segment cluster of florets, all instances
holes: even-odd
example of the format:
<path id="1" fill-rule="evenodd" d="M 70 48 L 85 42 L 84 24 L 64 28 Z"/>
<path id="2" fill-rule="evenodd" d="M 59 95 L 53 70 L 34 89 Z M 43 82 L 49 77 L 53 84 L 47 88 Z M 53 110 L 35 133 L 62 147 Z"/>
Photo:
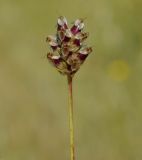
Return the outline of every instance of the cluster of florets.
<path id="1" fill-rule="evenodd" d="M 50 46 L 52 50 L 53 51 L 49 53 L 48 52 L 47 57 L 52 64 L 56 67 L 59 72 L 65 75 L 68 75 L 73 76 L 79 69 L 81 65 L 85 60 L 88 55 L 88 54 L 92 52 L 92 48 L 90 47 L 85 47 L 87 46 L 83 44 L 84 40 L 88 37 L 88 33 L 83 32 L 84 24 L 82 19 L 78 19 L 76 20 L 71 28 L 68 27 L 67 21 L 65 17 L 59 17 L 57 23 L 57 32 L 55 36 L 48 36 L 47 39 L 46 39 Z"/>

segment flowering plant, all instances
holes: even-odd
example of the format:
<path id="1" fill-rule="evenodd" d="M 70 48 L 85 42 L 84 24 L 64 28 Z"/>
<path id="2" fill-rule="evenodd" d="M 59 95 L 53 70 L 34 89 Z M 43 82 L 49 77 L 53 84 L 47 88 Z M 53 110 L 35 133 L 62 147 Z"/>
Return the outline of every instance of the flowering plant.
<path id="1" fill-rule="evenodd" d="M 79 69 L 87 57 L 92 51 L 92 47 L 87 47 L 84 44 L 85 39 L 87 39 L 88 35 L 88 33 L 84 32 L 83 31 L 84 26 L 83 19 L 78 19 L 76 20 L 71 28 L 69 28 L 67 22 L 66 18 L 62 16 L 58 18 L 57 25 L 57 33 L 53 36 L 48 36 L 46 40 L 49 44 L 53 52 L 49 52 L 47 55 L 48 60 L 52 63 L 52 64 L 61 74 L 66 75 L 68 80 L 69 94 L 69 107 L 70 137 L 70 144 L 71 156 L 71 160 L 75 160 L 75 148 L 74 139 L 73 110 L 73 103 L 72 84 L 72 80 L 74 75 Z"/>

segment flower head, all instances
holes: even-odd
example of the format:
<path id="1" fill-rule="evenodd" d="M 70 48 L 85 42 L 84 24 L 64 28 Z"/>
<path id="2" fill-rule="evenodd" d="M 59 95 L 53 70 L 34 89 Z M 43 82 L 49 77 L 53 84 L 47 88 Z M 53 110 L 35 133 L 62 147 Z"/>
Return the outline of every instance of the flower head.
<path id="1" fill-rule="evenodd" d="M 53 36 L 48 36 L 46 40 L 49 44 L 52 50 L 51 52 L 47 54 L 47 57 L 49 60 L 57 69 L 61 74 L 73 76 L 79 69 L 81 65 L 85 60 L 90 53 L 92 52 L 92 48 L 91 47 L 87 47 L 84 44 L 85 38 L 86 40 L 89 34 L 85 32 L 83 32 L 84 24 L 82 19 L 78 19 L 76 20 L 71 28 L 69 28 L 67 22 L 66 18 L 61 16 L 61 17 L 58 18 L 57 23 L 57 33 Z"/>

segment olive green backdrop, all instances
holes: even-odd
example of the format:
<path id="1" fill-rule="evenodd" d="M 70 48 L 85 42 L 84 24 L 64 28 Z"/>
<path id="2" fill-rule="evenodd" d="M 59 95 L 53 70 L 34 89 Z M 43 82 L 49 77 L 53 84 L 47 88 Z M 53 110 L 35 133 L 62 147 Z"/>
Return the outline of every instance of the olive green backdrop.
<path id="1" fill-rule="evenodd" d="M 142 160 L 142 17 L 142 1 L 138 0 L 85 0 L 40 0 L 1 0 L 0 3 L 0 160 L 69 160 L 69 142 L 68 101 L 68 97 L 66 77 L 60 75 L 48 62 L 46 58 L 46 54 L 49 50 L 48 46 L 45 41 L 47 35 L 56 33 L 56 23 L 58 16 L 62 15 L 67 17 L 68 21 L 72 23 L 77 18 L 85 18 L 85 30 L 89 31 L 90 35 L 87 41 L 88 45 L 93 46 L 93 51 L 74 78 L 74 105 L 76 153 L 76 160 Z"/>

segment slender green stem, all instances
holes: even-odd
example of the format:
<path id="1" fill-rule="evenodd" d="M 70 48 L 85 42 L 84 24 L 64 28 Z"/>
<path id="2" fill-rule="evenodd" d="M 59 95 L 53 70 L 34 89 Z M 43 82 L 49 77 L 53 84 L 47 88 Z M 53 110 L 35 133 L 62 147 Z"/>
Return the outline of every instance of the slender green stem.
<path id="1" fill-rule="evenodd" d="M 68 84 L 69 98 L 69 119 L 70 133 L 70 148 L 71 160 L 75 160 L 75 151 L 74 136 L 74 132 L 73 117 L 73 100 L 72 85 L 72 77 L 69 75 L 67 76 L 68 80 Z"/>

